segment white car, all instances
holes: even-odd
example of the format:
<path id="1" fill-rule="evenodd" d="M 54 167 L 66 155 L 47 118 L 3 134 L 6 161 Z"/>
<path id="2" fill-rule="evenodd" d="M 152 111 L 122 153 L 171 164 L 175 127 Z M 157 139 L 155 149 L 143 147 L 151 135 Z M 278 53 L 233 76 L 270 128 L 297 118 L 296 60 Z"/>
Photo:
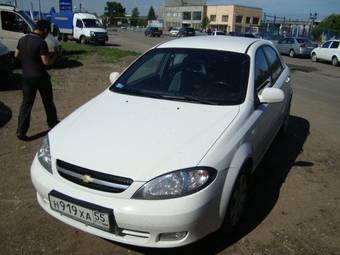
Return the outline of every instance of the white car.
<path id="1" fill-rule="evenodd" d="M 155 247 L 176 247 L 192 243 L 221 228 L 226 232 L 234 230 L 241 218 L 246 201 L 250 176 L 263 157 L 277 133 L 286 130 L 288 121 L 292 91 L 290 84 L 290 70 L 282 60 L 271 42 L 262 40 L 236 37 L 193 37 L 169 41 L 154 47 L 139 58 L 121 74 L 112 73 L 110 77 L 112 84 L 109 88 L 74 112 L 48 133 L 31 166 L 31 175 L 40 206 L 52 216 L 76 228 L 110 240 L 138 246 Z"/>
<path id="2" fill-rule="evenodd" d="M 170 33 L 171 36 L 177 36 L 177 35 L 179 32 L 180 28 L 175 27 L 171 29 L 169 33 Z"/>
<path id="3" fill-rule="evenodd" d="M 338 66 L 340 62 L 340 40 L 331 40 L 322 44 L 321 47 L 315 48 L 311 53 L 311 60 L 315 62 L 319 60 L 331 61 L 334 66 Z"/>
<path id="4" fill-rule="evenodd" d="M 222 35 L 220 36 L 224 36 L 227 34 L 223 31 L 214 31 L 210 34 L 213 36 L 217 36 Z"/>

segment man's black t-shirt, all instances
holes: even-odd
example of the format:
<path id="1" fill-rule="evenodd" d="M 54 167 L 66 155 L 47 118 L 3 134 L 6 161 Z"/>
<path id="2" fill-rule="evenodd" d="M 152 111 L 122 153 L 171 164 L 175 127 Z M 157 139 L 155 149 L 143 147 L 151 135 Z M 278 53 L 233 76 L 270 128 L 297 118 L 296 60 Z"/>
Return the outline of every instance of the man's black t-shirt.
<path id="1" fill-rule="evenodd" d="M 19 56 L 22 65 L 23 73 L 24 78 L 36 78 L 45 76 L 49 76 L 48 75 L 46 68 L 41 59 L 41 56 L 49 54 L 47 43 L 37 34 L 33 33 L 30 33 L 19 40 L 17 48 L 20 51 Z"/>

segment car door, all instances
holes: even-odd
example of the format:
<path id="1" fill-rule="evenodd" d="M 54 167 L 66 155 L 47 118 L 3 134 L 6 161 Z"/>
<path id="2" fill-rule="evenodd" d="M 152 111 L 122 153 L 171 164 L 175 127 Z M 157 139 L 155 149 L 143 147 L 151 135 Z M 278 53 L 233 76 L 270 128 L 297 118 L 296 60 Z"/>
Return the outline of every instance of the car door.
<path id="1" fill-rule="evenodd" d="M 332 61 L 333 56 L 337 56 L 338 55 L 337 52 L 339 52 L 339 48 L 340 42 L 338 41 L 333 41 L 328 50 L 326 54 L 327 60 Z M 340 62 L 340 59 L 339 60 Z"/>
<path id="2" fill-rule="evenodd" d="M 80 36 L 84 34 L 82 33 L 83 27 L 83 23 L 81 19 L 77 19 L 76 22 L 76 23 L 74 27 L 74 38 L 76 39 L 80 39 Z"/>
<path id="3" fill-rule="evenodd" d="M 287 43 L 287 38 L 283 39 L 279 41 L 278 42 L 276 45 L 276 46 L 278 50 L 281 54 L 285 54 L 285 47 Z"/>
<path id="4" fill-rule="evenodd" d="M 266 141 L 266 133 L 268 133 L 270 128 L 267 124 L 270 114 L 268 110 L 269 108 L 269 104 L 260 104 L 258 96 L 265 87 L 271 86 L 271 78 L 269 66 L 264 52 L 262 47 L 257 50 L 255 56 L 255 65 L 254 100 L 254 107 L 253 118 L 256 119 L 254 125 L 252 129 L 252 139 L 254 163 L 257 164 L 261 159 L 265 151 L 267 142 Z"/>
<path id="5" fill-rule="evenodd" d="M 317 58 L 320 59 L 327 60 L 327 57 L 328 53 L 327 53 L 332 42 L 333 41 L 328 41 L 322 44 L 320 49 L 319 49 Z"/>
<path id="6" fill-rule="evenodd" d="M 26 33 L 30 32 L 30 28 L 26 22 L 21 16 L 14 12 L 10 11 L 2 11 L 0 12 L 1 16 L 1 41 L 8 47 L 10 51 L 14 51 L 16 49 L 19 39 L 25 35 Z"/>
<path id="7" fill-rule="evenodd" d="M 287 70 L 285 70 L 280 58 L 275 50 L 270 46 L 263 46 L 257 50 L 255 58 L 255 109 L 254 113 L 257 118 L 255 126 L 255 134 L 253 142 L 254 147 L 253 150 L 255 159 L 260 160 L 270 145 L 281 125 L 285 111 L 286 102 L 267 104 L 260 104 L 258 97 L 266 87 L 273 87 L 281 89 L 284 91 L 285 95 L 289 94 L 288 87 L 289 79 Z M 289 100 L 287 95 L 285 101 Z"/>

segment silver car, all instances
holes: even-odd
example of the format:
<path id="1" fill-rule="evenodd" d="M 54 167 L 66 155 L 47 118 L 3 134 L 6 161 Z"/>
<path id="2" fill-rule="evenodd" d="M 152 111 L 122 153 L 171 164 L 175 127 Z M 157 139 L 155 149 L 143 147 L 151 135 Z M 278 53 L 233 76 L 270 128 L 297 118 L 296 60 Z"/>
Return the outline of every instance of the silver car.
<path id="1" fill-rule="evenodd" d="M 294 38 L 296 37 L 288 37 L 281 40 L 280 40 L 276 43 L 275 44 L 278 50 L 281 54 L 286 54 L 290 56 L 290 57 L 294 57 L 298 55 L 303 56 L 310 56 L 311 52 L 316 46 L 314 43 L 307 38 L 300 37 Z"/>

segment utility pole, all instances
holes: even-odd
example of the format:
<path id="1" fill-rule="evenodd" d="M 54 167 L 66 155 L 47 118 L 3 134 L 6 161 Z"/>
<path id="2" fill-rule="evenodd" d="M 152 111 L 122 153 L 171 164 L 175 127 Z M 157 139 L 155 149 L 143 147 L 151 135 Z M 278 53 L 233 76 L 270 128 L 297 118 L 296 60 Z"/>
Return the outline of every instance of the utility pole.
<path id="1" fill-rule="evenodd" d="M 41 1 L 40 0 L 38 1 L 39 7 L 39 19 L 42 19 L 41 10 Z"/>

